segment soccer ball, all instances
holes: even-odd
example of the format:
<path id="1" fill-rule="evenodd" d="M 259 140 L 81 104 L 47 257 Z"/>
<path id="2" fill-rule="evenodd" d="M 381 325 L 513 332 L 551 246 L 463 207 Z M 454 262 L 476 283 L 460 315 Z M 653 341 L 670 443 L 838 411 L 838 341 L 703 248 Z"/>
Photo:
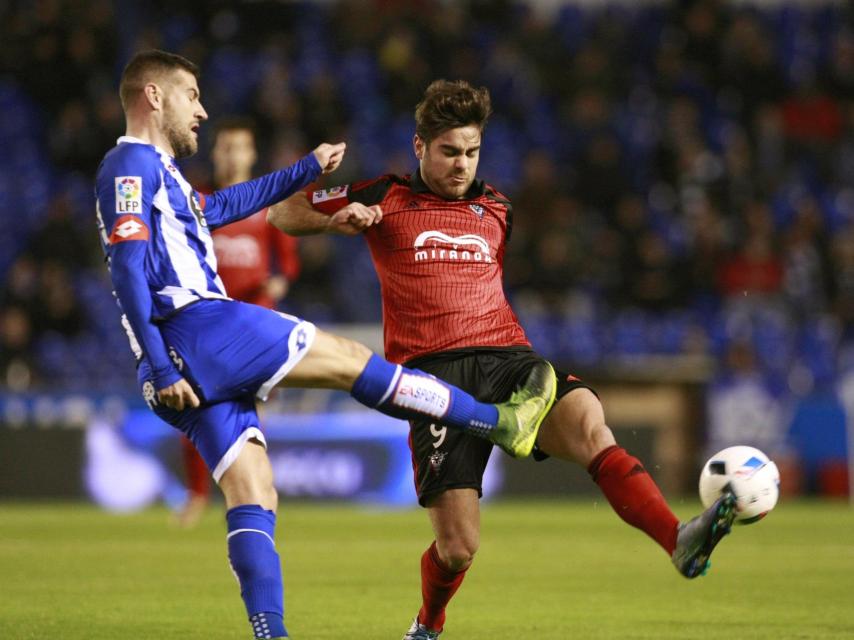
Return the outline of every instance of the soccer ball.
<path id="1" fill-rule="evenodd" d="M 733 446 L 718 452 L 707 461 L 700 475 L 699 492 L 702 503 L 707 509 L 719 497 L 725 488 L 729 488 L 736 497 L 736 523 L 749 524 L 758 521 L 774 508 L 778 500 L 780 479 L 777 467 L 763 452 L 755 448 L 746 446 Z"/>

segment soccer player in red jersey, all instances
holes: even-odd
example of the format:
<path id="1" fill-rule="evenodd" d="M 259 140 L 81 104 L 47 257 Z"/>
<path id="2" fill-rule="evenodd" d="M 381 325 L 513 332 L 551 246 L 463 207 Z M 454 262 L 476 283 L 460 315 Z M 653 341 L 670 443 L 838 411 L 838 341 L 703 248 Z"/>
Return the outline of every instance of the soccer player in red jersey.
<path id="1" fill-rule="evenodd" d="M 430 85 L 415 112 L 414 152 L 420 167 L 410 176 L 387 175 L 368 181 L 293 196 L 269 210 L 268 222 L 292 235 L 323 232 L 365 235 L 380 280 L 383 305 L 385 351 L 390 361 L 405 362 L 453 382 L 485 401 L 497 401 L 510 395 L 534 364 L 540 362 L 505 297 L 502 284 L 502 260 L 512 228 L 511 203 L 501 192 L 476 178 L 482 135 L 491 109 L 488 91 L 465 83 L 440 80 Z M 569 373 L 558 371 L 557 400 L 538 432 L 536 457 L 550 456 L 584 465 L 621 519 L 645 532 L 664 549 L 679 571 L 689 579 L 705 573 L 712 549 L 729 530 L 734 517 L 734 499 L 727 493 L 707 511 L 686 523 L 680 523 L 640 461 L 617 445 L 595 391 Z M 479 500 L 483 475 L 492 445 L 450 430 L 435 421 L 411 421 L 410 437 L 419 503 L 427 509 L 435 537 L 421 558 L 423 604 L 404 640 L 437 638 L 443 629 L 446 605 L 460 586 L 479 546 Z"/>
<path id="2" fill-rule="evenodd" d="M 299 276 L 300 264 L 296 238 L 277 232 L 266 223 L 266 208 L 253 215 L 213 232 L 214 247 L 220 276 L 230 297 L 268 308 L 273 308 L 286 296 L 290 284 Z M 249 180 L 257 158 L 254 125 L 247 119 L 233 118 L 217 122 L 211 158 L 213 163 L 215 188 L 220 189 Z"/>
<path id="3" fill-rule="evenodd" d="M 215 230 L 212 235 L 219 273 L 230 298 L 272 309 L 282 300 L 299 274 L 300 264 L 296 238 L 278 232 L 266 223 L 267 208 L 253 215 Z M 221 189 L 250 180 L 257 158 L 254 124 L 247 118 L 226 118 L 216 123 L 211 157 L 213 165 L 214 189 Z M 210 501 L 211 489 L 210 474 L 202 458 L 188 439 L 182 436 L 182 451 L 189 496 L 178 516 L 178 523 L 185 527 L 191 527 L 196 524 Z"/>

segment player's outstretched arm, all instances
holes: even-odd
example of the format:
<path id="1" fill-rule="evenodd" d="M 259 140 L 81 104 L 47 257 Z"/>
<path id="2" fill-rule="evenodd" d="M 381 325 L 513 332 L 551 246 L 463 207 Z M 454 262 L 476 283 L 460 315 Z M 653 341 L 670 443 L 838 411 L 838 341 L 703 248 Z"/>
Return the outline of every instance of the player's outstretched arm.
<path id="1" fill-rule="evenodd" d="M 214 229 L 239 220 L 290 196 L 314 181 L 321 175 L 335 170 L 341 163 L 346 147 L 345 143 L 330 144 L 325 142 L 293 165 L 249 181 L 236 184 L 214 192 L 206 197 L 199 198 L 203 203 L 202 208 L 209 228 Z"/>
<path id="2" fill-rule="evenodd" d="M 294 236 L 312 235 L 322 233 L 336 233 L 346 235 L 355 235 L 382 220 L 382 211 L 379 205 L 366 206 L 357 202 L 350 203 L 330 215 L 317 210 L 311 205 L 305 193 L 300 192 L 268 209 L 267 222 L 281 231 Z"/>

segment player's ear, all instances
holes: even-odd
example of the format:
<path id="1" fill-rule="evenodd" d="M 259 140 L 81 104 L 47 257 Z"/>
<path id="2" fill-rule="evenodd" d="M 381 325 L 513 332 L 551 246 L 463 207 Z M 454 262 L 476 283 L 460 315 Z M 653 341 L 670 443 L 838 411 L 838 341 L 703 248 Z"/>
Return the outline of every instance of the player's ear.
<path id="1" fill-rule="evenodd" d="M 424 152 L 425 148 L 425 144 L 423 140 L 415 133 L 413 140 L 413 146 L 416 158 L 419 160 L 423 159 Z"/>
<path id="2" fill-rule="evenodd" d="M 143 89 L 143 93 L 149 106 L 154 110 L 159 110 L 162 108 L 163 96 L 163 91 L 158 85 L 152 82 L 148 82 Z"/>

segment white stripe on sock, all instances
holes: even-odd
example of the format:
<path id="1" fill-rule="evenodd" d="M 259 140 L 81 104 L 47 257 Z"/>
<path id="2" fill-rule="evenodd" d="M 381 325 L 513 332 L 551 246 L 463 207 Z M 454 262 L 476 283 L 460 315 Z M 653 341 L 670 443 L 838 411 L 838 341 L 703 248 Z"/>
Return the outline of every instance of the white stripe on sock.
<path id="1" fill-rule="evenodd" d="M 227 536 L 227 540 L 233 536 L 240 533 L 250 532 L 259 533 L 263 535 L 269 539 L 271 543 L 275 548 L 275 543 L 271 536 L 267 533 L 261 530 L 245 528 L 243 529 L 238 529 L 228 533 Z"/>
<path id="2" fill-rule="evenodd" d="M 378 403 L 374 406 L 376 407 L 382 405 L 389 397 L 395 389 L 402 372 L 402 366 L 397 364 L 395 373 L 391 382 L 385 393 Z"/>

